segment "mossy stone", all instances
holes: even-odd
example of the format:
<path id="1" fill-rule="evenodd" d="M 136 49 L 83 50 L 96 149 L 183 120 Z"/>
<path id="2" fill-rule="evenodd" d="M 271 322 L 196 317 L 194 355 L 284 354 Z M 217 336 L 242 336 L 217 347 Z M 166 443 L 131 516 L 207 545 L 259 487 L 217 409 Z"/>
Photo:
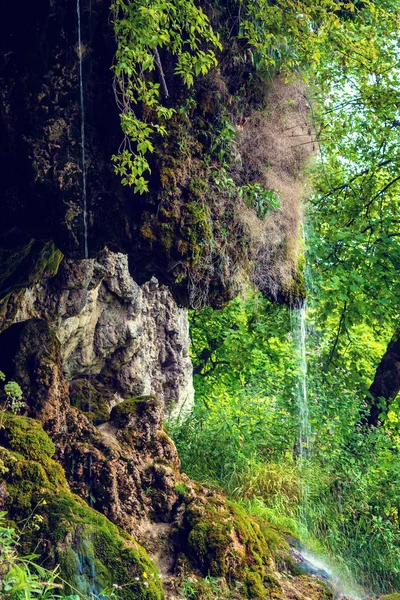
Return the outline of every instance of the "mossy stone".
<path id="1" fill-rule="evenodd" d="M 41 242 L 31 239 L 15 244 L 11 244 L 10 249 L 0 250 L 0 298 L 4 298 L 11 292 L 28 286 L 41 280 L 43 277 L 55 275 L 63 258 L 63 254 L 57 249 L 53 242 Z"/>
<path id="2" fill-rule="evenodd" d="M 226 578 L 227 582 L 238 581 L 243 583 L 243 594 L 250 599 L 266 600 L 272 596 L 279 598 L 282 592 L 280 585 L 271 572 L 271 551 L 267 540 L 264 536 L 261 525 L 238 504 L 218 498 L 209 498 L 207 505 L 200 505 L 195 501 L 187 506 L 188 519 L 191 527 L 188 536 L 188 555 L 194 566 L 200 569 L 204 576 L 208 575 Z"/>
<path id="3" fill-rule="evenodd" d="M 126 399 L 112 409 L 110 417 L 117 427 L 123 428 L 129 425 L 132 416 L 142 416 L 142 414 L 148 411 L 150 404 L 154 405 L 157 401 L 156 397 L 149 395 L 144 395 Z"/>
<path id="4" fill-rule="evenodd" d="M 96 388 L 89 379 L 79 379 L 71 382 L 70 387 L 70 398 L 71 406 L 73 406 L 86 415 L 93 424 L 98 425 L 107 421 L 108 421 L 110 415 L 109 402 L 111 398 L 107 399 L 106 394 Z"/>
<path id="5" fill-rule="evenodd" d="M 60 575 L 66 582 L 64 593 L 72 593 L 74 587 L 83 595 L 101 597 L 101 590 L 116 584 L 124 587 L 124 600 L 163 600 L 164 596 L 157 569 L 145 550 L 133 538 L 113 524 L 103 515 L 92 509 L 80 498 L 70 492 L 61 469 L 51 458 L 55 446 L 37 421 L 23 416 L 4 414 L 0 434 L 0 458 L 8 469 L 6 484 L 7 492 L 6 507 L 9 519 L 16 523 L 25 523 L 22 549 L 25 554 L 39 553 L 49 568 L 60 565 Z M 30 528 L 29 524 L 34 517 L 39 517 L 40 529 Z"/>
<path id="6" fill-rule="evenodd" d="M 28 459 L 36 461 L 42 461 L 52 457 L 55 452 L 55 446 L 43 429 L 40 423 L 33 419 L 23 416 L 8 413 L 3 415 L 3 426 L 0 431 L 0 442 L 15 451 L 21 453 Z"/>

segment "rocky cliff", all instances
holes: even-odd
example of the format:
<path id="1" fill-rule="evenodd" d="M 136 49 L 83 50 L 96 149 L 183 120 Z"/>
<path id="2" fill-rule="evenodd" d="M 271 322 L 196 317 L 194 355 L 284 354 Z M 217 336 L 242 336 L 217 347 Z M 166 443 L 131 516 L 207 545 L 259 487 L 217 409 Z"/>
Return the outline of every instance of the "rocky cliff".
<path id="1" fill-rule="evenodd" d="M 248 74 L 249 64 L 235 67 L 227 47 L 221 55 L 221 68 L 198 82 L 193 112 L 173 120 L 169 137 L 157 146 L 153 159 L 150 192 L 141 196 L 122 186 L 109 160 L 120 144 L 121 133 L 110 68 L 116 48 L 108 4 L 101 0 L 86 0 L 79 5 L 63 0 L 9 4 L 0 25 L 1 134 L 0 317 L 0 367 L 9 379 L 15 379 L 23 389 L 25 406 L 20 415 L 2 409 L 0 433 L 0 506 L 16 524 L 37 521 L 22 542 L 25 552 L 38 551 L 48 567 L 60 563 L 67 591 L 76 588 L 84 595 L 99 594 L 105 586 L 115 584 L 125 600 L 181 597 L 183 582 L 191 582 L 199 597 L 207 597 L 208 576 L 215 579 L 220 598 L 327 598 L 330 594 L 321 583 L 298 573 L 289 558 L 283 533 L 249 516 L 218 493 L 206 489 L 182 475 L 176 448 L 162 426 L 166 412 L 191 410 L 193 391 L 186 306 L 222 305 L 252 279 L 268 297 L 296 304 L 304 295 L 297 265 L 299 205 L 298 171 L 305 157 L 278 136 L 293 118 L 301 135 L 308 136 L 301 90 L 276 81 L 272 89 Z M 282 206 L 263 220 L 244 198 L 236 197 L 215 178 L 216 159 L 209 155 L 208 127 L 219 132 L 222 108 L 232 106 L 237 180 L 248 181 L 251 173 L 280 190 Z M 78 49 L 77 6 L 80 10 L 82 46 Z M 257 150 L 252 153 L 250 141 L 257 131 Z M 83 184 L 86 188 L 87 212 L 84 216 Z M 166 69 L 166 78 L 173 78 L 173 69 Z M 174 103 L 182 92 L 176 85 Z M 82 136 L 82 108 L 86 138 Z M 90 256 L 84 258 L 86 240 Z"/>

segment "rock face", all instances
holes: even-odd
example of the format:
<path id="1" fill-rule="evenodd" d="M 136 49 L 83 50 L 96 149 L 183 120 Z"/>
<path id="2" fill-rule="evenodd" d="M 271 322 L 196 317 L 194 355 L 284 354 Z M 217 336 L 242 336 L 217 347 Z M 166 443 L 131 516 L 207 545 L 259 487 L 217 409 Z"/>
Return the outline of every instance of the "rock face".
<path id="1" fill-rule="evenodd" d="M 40 420 L 55 442 L 59 459 L 65 467 L 72 488 L 87 500 L 95 498 L 97 508 L 130 531 L 154 509 L 144 491 L 150 465 L 156 461 L 163 461 L 174 468 L 180 467 L 174 444 L 163 431 L 163 418 L 167 411 L 189 409 L 193 400 L 193 391 L 186 310 L 177 307 L 169 291 L 154 279 L 140 287 L 131 279 L 126 256 L 105 251 L 96 262 L 92 259 L 77 262 L 64 260 L 57 275 L 44 283 L 37 283 L 18 294 L 19 307 L 15 317 L 15 323 L 0 336 L 0 353 L 3 369 L 18 380 L 25 391 L 30 416 Z M 158 470 L 159 490 L 163 489 L 161 480 L 168 475 L 169 466 Z M 159 502 L 164 506 L 163 519 L 169 519 L 165 506 L 172 502 L 165 498 Z"/>
<path id="2" fill-rule="evenodd" d="M 174 72 L 174 58 L 162 55 L 168 87 L 172 91 L 167 106 L 178 109 L 168 125 L 168 136 L 162 140 L 152 139 L 155 149 L 150 158 L 152 168 L 148 193 L 141 195 L 124 186 L 113 170 L 112 155 L 117 153 L 123 138 L 113 87 L 112 66 L 116 49 L 109 3 L 104 0 L 54 1 L 41 0 L 33 10 L 30 0 L 7 6 L 7 16 L 0 25 L 0 138 L 1 195 L 0 257 L 10 265 L 0 278 L 0 293 L 5 292 L 33 245 L 52 242 L 68 258 L 81 259 L 85 257 L 85 220 L 87 224 L 87 244 L 90 257 L 96 257 L 106 246 L 129 256 L 129 268 L 136 282 L 142 284 L 155 275 L 160 282 L 167 284 L 180 304 L 195 306 L 209 304 L 221 306 L 236 295 L 252 275 L 264 294 L 295 304 L 303 295 L 297 265 L 300 196 L 297 183 L 301 161 L 290 144 L 282 145 L 285 125 L 292 117 L 302 123 L 297 134 L 308 140 L 303 95 L 296 92 L 288 94 L 294 113 L 276 120 L 274 131 L 260 125 L 263 107 L 276 103 L 243 49 L 228 43 L 220 67 L 196 83 L 194 109 L 184 108 L 188 91 Z M 272 190 L 283 177 L 286 185 L 280 190 L 282 210 L 273 210 L 267 220 L 260 218 L 255 205 L 236 192 L 236 188 L 263 184 Z M 218 141 L 226 123 L 226 107 L 232 112 L 231 137 L 243 138 L 224 159 L 231 162 L 230 187 L 222 184 L 217 175 L 224 166 L 218 160 Z M 265 178 L 268 165 L 281 164 L 283 158 L 293 166 L 275 174 L 274 181 Z M 258 155 L 248 152 L 256 130 Z M 78 44 L 78 5 L 80 9 L 80 48 Z M 268 270 L 259 268 L 260 261 L 272 266 Z M 243 53 L 243 61 L 236 61 L 235 53 Z M 237 91 L 248 88 L 242 99 Z"/>
<path id="3" fill-rule="evenodd" d="M 105 251 L 98 258 L 76 262 L 64 260 L 56 277 L 50 279 L 45 285 L 38 283 L 27 288 L 19 296 L 19 307 L 14 319 L 15 323 L 35 318 L 44 319 L 55 332 L 61 344 L 63 371 L 67 380 L 73 383 L 77 380 L 89 377 L 92 387 L 109 388 L 109 408 L 126 397 L 155 394 L 164 404 L 165 409 L 186 410 L 192 408 L 193 392 L 189 346 L 187 310 L 178 308 L 167 288 L 153 279 L 141 287 L 134 282 L 129 272 L 127 257 L 122 254 Z"/>

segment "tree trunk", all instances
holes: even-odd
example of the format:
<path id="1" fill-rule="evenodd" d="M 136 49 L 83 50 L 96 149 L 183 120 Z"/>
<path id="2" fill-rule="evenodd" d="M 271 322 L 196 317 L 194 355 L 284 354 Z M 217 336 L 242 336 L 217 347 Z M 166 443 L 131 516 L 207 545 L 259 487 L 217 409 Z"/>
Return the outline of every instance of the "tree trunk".
<path id="1" fill-rule="evenodd" d="M 376 371 L 374 380 L 369 390 L 370 396 L 365 400 L 370 408 L 366 419 L 368 424 L 372 426 L 377 426 L 379 421 L 379 416 L 382 412 L 387 413 L 390 407 L 391 402 L 395 399 L 400 390 L 400 331 L 397 331 L 389 344 L 385 353 Z"/>

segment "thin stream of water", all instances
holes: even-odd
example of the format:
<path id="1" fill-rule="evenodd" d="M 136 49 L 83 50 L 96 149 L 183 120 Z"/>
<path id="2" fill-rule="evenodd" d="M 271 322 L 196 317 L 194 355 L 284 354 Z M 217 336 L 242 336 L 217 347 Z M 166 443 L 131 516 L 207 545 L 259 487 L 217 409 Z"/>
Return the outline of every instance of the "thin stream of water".
<path id="1" fill-rule="evenodd" d="M 81 151 L 82 173 L 82 200 L 83 218 L 84 240 L 84 258 L 89 259 L 88 242 L 88 229 L 87 206 L 87 192 L 86 169 L 85 140 L 85 114 L 84 93 L 83 72 L 82 57 L 83 59 L 82 44 L 81 21 L 81 11 L 80 0 L 77 0 L 76 6 L 78 30 L 78 46 L 79 68 L 80 92 L 81 131 Z M 93 507 L 92 482 L 92 457 L 89 453 L 88 462 L 88 482 L 89 504 L 92 509 Z M 94 564 L 90 557 L 86 557 L 86 562 L 89 558 L 89 567 L 91 572 L 92 592 L 92 598 L 97 597 L 95 579 L 96 581 L 96 572 Z M 91 389 L 89 385 L 89 413 L 91 410 Z M 88 376 L 89 383 L 90 385 L 91 374 L 89 369 Z M 89 292 L 87 292 L 87 303 L 89 300 Z"/>
<path id="2" fill-rule="evenodd" d="M 307 310 L 306 305 L 297 308 L 292 311 L 292 324 L 293 336 L 298 364 L 298 376 L 296 390 L 296 399 L 298 410 L 298 463 L 300 504 L 299 508 L 300 524 L 302 537 L 307 538 L 308 530 L 307 522 L 308 512 L 308 506 L 310 491 L 308 481 L 308 475 L 307 471 L 312 459 L 312 452 L 311 429 L 308 400 L 307 383 L 307 371 L 306 338 L 307 333 L 306 320 Z"/>
<path id="3" fill-rule="evenodd" d="M 313 469 L 313 434 L 310 419 L 307 379 L 307 306 L 305 302 L 304 305 L 293 310 L 291 315 L 292 331 L 298 363 L 298 377 L 296 389 L 296 396 L 298 411 L 298 461 L 300 508 L 299 512 L 301 536 L 306 540 L 309 536 L 309 523 L 311 503 L 311 492 L 309 482 Z M 303 559 L 305 568 L 327 580 L 334 590 L 335 598 L 347 600 L 361 600 L 362 592 L 349 577 L 339 576 L 337 570 L 328 560 L 316 555 L 302 546 L 300 553 Z M 310 273 L 306 267 L 305 274 L 309 283 Z"/>
<path id="4" fill-rule="evenodd" d="M 306 346 L 306 304 L 296 310 L 296 322 L 297 330 L 295 336 L 299 362 L 299 379 L 297 387 L 297 399 L 299 411 L 299 454 L 301 459 L 306 459 L 311 458 L 312 451 L 311 444 L 311 429 L 309 413 L 307 386 L 307 369 Z"/>
<path id="5" fill-rule="evenodd" d="M 83 213 L 84 239 L 84 257 L 87 259 L 89 255 L 88 250 L 88 237 L 87 214 L 87 197 L 86 174 L 85 140 L 85 118 L 84 95 L 83 79 L 82 56 L 81 22 L 81 15 L 80 0 L 77 0 L 78 35 L 79 77 L 80 75 L 80 97 L 81 119 L 81 148 L 82 170 L 82 191 Z"/>

